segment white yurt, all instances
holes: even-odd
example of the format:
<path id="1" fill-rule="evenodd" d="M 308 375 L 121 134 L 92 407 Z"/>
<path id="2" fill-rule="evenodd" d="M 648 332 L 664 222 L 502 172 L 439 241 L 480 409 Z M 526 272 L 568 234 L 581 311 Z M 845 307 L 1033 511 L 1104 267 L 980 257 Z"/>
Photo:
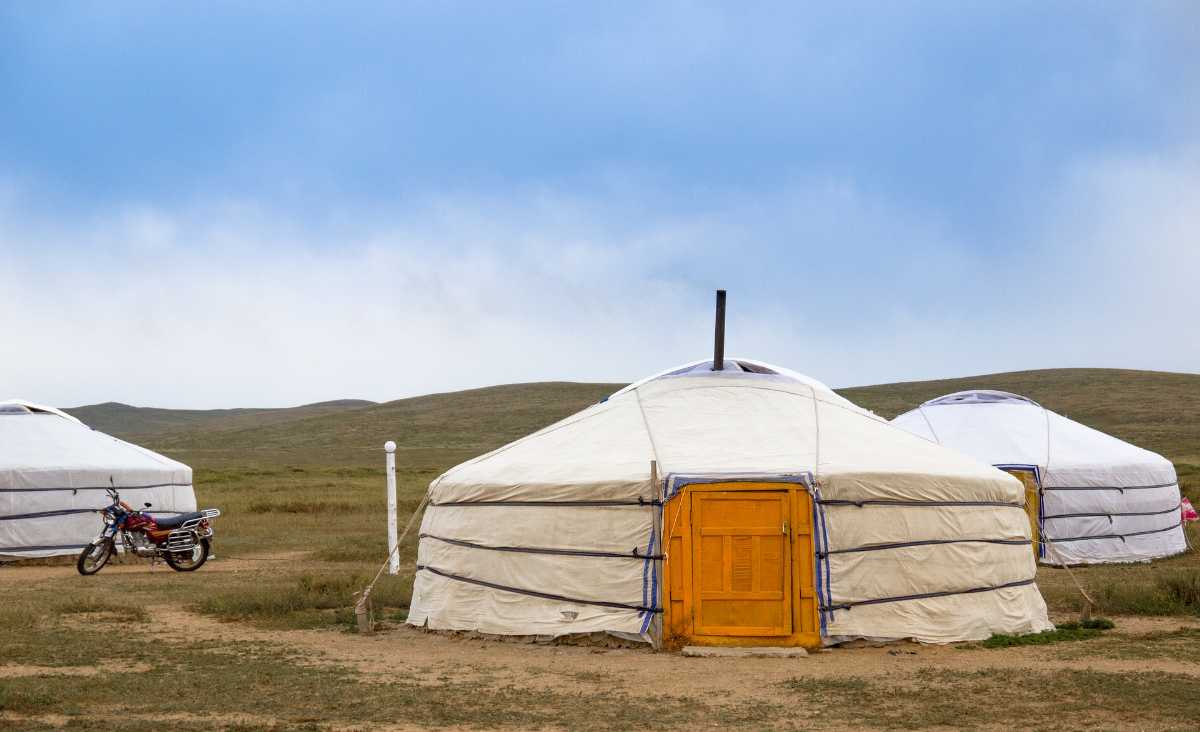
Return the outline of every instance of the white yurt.
<path id="1" fill-rule="evenodd" d="M 123 500 L 136 507 L 151 501 L 151 514 L 170 515 L 196 510 L 191 467 L 92 429 L 58 409 L 15 400 L 0 403 L 0 558 L 11 559 L 76 554 L 95 538 L 102 525 L 98 511 L 111 502 L 104 489 L 115 486 Z"/>
<path id="2" fill-rule="evenodd" d="M 856 638 L 903 639 L 939 643 L 1041 631 L 1051 627 L 1037 586 L 1022 484 L 1010 475 L 899 430 L 809 377 L 745 358 L 689 363 L 624 388 L 603 401 L 544 429 L 447 471 L 430 485 L 408 623 L 429 628 L 511 635 L 559 636 L 600 631 L 662 645 L 711 644 L 818 646 Z"/>
<path id="3" fill-rule="evenodd" d="M 1175 469 L 1168 459 L 1047 410 L 1029 398 L 1001 391 L 977 390 L 956 393 L 934 399 L 896 418 L 892 423 L 915 434 L 1011 472 L 1028 476 L 1032 487 L 1030 520 L 1041 540 L 1039 554 L 1043 562 L 1075 564 L 1142 561 L 1179 554 L 1187 549 L 1181 521 L 1181 498 Z"/>

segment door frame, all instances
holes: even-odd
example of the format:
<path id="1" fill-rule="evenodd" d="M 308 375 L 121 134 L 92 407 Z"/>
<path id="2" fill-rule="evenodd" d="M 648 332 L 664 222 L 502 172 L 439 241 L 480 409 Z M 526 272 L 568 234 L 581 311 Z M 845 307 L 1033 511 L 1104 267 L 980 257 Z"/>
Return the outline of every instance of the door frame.
<path id="1" fill-rule="evenodd" d="M 1031 522 L 1031 537 L 1033 544 L 1032 550 L 1036 561 L 1045 558 L 1045 547 L 1041 540 L 1044 529 L 1044 490 L 1042 484 L 1042 477 L 1040 468 L 1036 465 L 1016 464 L 997 464 L 993 467 L 1010 474 L 1017 473 L 1029 473 L 1033 478 L 1037 499 L 1037 514 L 1036 519 L 1030 514 L 1027 501 L 1028 487 L 1022 479 L 1022 485 L 1027 489 L 1023 497 L 1025 501 L 1025 511 Z M 1018 476 L 1012 475 L 1020 480 Z"/>
<path id="2" fill-rule="evenodd" d="M 664 647 L 676 648 L 686 645 L 765 646 L 798 646 L 816 649 L 822 645 L 819 618 L 820 599 L 816 577 L 818 539 L 813 514 L 813 496 L 806 484 L 789 481 L 786 477 L 745 479 L 714 476 L 685 484 L 663 504 L 662 528 L 664 556 L 660 600 L 663 611 L 662 633 Z M 695 634 L 693 588 L 692 495 L 702 492 L 730 492 L 787 493 L 789 510 L 789 537 L 791 634 L 782 636 L 701 635 Z"/>

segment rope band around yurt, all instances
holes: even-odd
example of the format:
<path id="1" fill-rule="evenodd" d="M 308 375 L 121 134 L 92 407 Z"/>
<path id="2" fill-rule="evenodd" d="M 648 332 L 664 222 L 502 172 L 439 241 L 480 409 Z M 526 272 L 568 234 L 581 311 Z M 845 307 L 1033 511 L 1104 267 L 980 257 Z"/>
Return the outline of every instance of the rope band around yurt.
<path id="1" fill-rule="evenodd" d="M 981 593 L 1031 585 L 1035 582 L 1035 578 L 1031 578 L 992 586 L 980 587 L 962 590 L 931 592 L 900 596 L 886 597 L 832 604 L 822 607 L 824 611 L 850 610 L 855 607 L 897 602 L 945 597 L 950 596 Z"/>
<path id="2" fill-rule="evenodd" d="M 1171 525 L 1163 528 L 1120 534 L 1112 534 L 1057 538 L 1047 538 L 1044 543 L 1050 544 L 1090 540 L 1115 539 L 1120 539 L 1124 542 L 1124 538 L 1162 533 L 1179 529 L 1182 531 L 1181 524 L 1175 523 Z"/>
<path id="3" fill-rule="evenodd" d="M 453 545 L 467 548 L 492 551 L 596 558 L 611 558 L 645 560 L 660 560 L 664 558 L 662 555 L 641 553 L 636 546 L 629 552 L 617 552 L 597 550 L 590 550 L 513 546 L 500 546 L 488 545 L 456 539 L 442 537 L 431 534 L 420 533 L 418 539 L 430 539 Z"/>
<path id="4" fill-rule="evenodd" d="M 1138 512 L 1105 512 L 1083 513 L 1057 514 L 1046 515 L 1042 516 L 1043 520 L 1051 519 L 1072 518 L 1099 517 L 1106 517 L 1110 519 L 1115 516 L 1142 516 L 1163 515 L 1181 511 L 1182 507 L 1182 501 L 1174 506 L 1165 510 Z"/>
<path id="5" fill-rule="evenodd" d="M 936 539 L 876 544 L 842 549 L 820 551 L 816 553 L 816 557 L 826 557 L 831 555 L 897 549 L 909 547 L 966 543 L 981 543 L 1020 546 L 1029 546 L 1032 542 L 1027 539 L 1001 539 L 968 538 L 964 539 Z"/>
<path id="6" fill-rule="evenodd" d="M 456 581 L 485 587 L 511 593 L 569 603 L 632 610 L 644 613 L 662 613 L 661 608 L 625 603 L 597 600 L 589 600 L 570 597 L 509 586 L 455 574 L 427 565 L 417 565 L 416 570 L 421 571 L 426 571 L 439 576 Z"/>
<path id="7" fill-rule="evenodd" d="M 639 496 L 635 499 L 589 500 L 530 501 L 506 500 L 481 500 L 432 502 L 428 505 L 435 507 L 517 507 L 521 506 L 534 507 L 632 507 L 661 506 L 662 502 L 656 499 L 647 499 Z"/>

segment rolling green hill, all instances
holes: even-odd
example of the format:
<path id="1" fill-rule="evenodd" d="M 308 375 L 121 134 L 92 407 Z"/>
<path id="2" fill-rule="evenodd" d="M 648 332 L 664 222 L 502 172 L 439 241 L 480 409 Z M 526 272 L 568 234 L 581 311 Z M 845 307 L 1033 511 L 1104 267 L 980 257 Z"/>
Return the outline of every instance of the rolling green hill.
<path id="1" fill-rule="evenodd" d="M 290 408 L 245 408 L 206 410 L 191 410 L 136 407 L 116 402 L 111 402 L 65 409 L 70 414 L 96 430 L 127 438 L 159 435 L 166 432 L 185 430 L 218 430 L 257 426 L 300 419 L 317 415 L 334 413 L 375 404 L 365 400 L 344 399 L 311 404 Z"/>
<path id="2" fill-rule="evenodd" d="M 622 385 L 555 382 L 506 385 L 418 397 L 377 404 L 349 401 L 331 402 L 281 410 L 234 410 L 194 411 L 138 409 L 110 404 L 70 410 L 93 427 L 130 438 L 193 464 L 306 464 L 373 466 L 381 462 L 380 447 L 389 438 L 433 470 L 486 451 L 538 429 L 604 398 Z M 970 388 L 994 388 L 1023 394 L 1062 414 L 1162 454 L 1176 462 L 1187 485 L 1200 489 L 1200 375 L 1105 369 L 1055 369 L 840 389 L 838 393 L 888 419 L 938 395 Z"/>
<path id="3" fill-rule="evenodd" d="M 202 431 L 178 431 L 145 436 L 143 444 L 184 460 L 210 454 L 225 463 L 236 462 L 238 454 L 254 457 L 256 462 L 281 460 L 300 463 L 372 465 L 380 460 L 377 454 L 386 440 L 394 440 L 402 450 L 450 451 L 456 456 L 471 457 L 529 433 L 598 401 L 615 391 L 621 385 L 550 382 L 507 385 L 417 397 L 272 423 Z"/>

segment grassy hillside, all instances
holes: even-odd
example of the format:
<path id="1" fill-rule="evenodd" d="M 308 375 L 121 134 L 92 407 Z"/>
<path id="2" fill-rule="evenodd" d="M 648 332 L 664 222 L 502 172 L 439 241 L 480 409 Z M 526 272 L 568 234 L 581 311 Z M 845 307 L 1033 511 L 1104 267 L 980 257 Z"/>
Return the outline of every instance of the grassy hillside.
<path id="1" fill-rule="evenodd" d="M 317 403 L 290 408 L 248 408 L 205 410 L 188 410 L 139 407 L 113 402 L 70 408 L 65 410 L 96 430 L 127 438 L 159 435 L 165 432 L 189 430 L 217 430 L 242 428 L 295 420 L 318 415 L 335 413 L 376 404 L 365 400 L 344 399 Z"/>
<path id="2" fill-rule="evenodd" d="M 443 394 L 434 394 L 273 423 L 205 431 L 184 431 L 148 436 L 144 444 L 186 460 L 207 455 L 233 462 L 241 454 L 260 462 L 271 460 L 301 463 L 375 465 L 384 441 L 394 440 L 402 450 L 446 451 L 471 457 L 529 433 L 593 404 L 617 390 L 621 385 L 549 382 L 498 386 Z"/>
<path id="3" fill-rule="evenodd" d="M 379 404 L 349 400 L 276 410 L 246 409 L 200 411 L 147 409 L 108 404 L 70 410 L 84 421 L 101 430 L 128 437 L 195 464 L 306 464 L 376 466 L 383 441 L 394 440 L 423 467 L 437 468 L 486 451 L 538 429 L 604 398 L 622 385 L 550 382 L 499 386 L 398 400 Z M 970 388 L 1000 389 L 1026 395 L 1057 412 L 1160 453 L 1175 461 L 1188 488 L 1200 489 L 1200 375 L 1105 369 L 1054 369 L 841 389 L 840 394 L 888 419 L 933 397 Z"/>

